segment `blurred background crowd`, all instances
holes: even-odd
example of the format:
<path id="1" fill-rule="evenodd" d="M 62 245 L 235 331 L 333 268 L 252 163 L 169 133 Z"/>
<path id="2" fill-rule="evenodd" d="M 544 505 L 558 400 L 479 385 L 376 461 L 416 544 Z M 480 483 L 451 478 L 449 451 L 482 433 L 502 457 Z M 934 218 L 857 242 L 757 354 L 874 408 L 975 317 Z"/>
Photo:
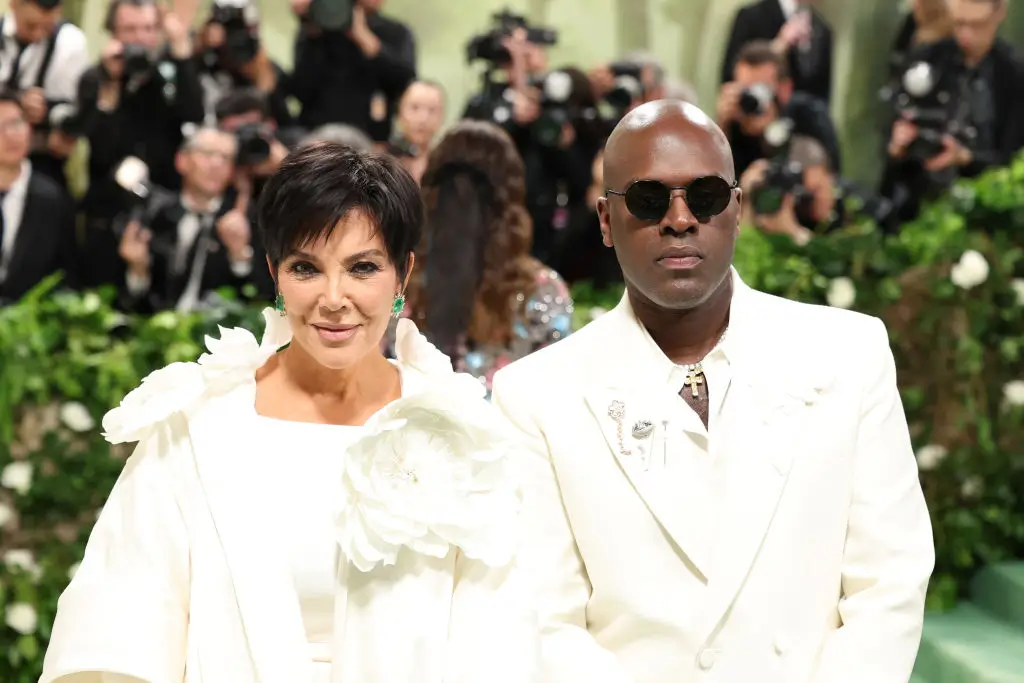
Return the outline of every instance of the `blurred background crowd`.
<path id="1" fill-rule="evenodd" d="M 417 257 L 418 272 L 409 292 L 410 313 L 464 368 L 486 378 L 499 366 L 570 333 L 572 306 L 568 285 L 586 280 L 601 288 L 622 281 L 612 252 L 601 241 L 594 209 L 602 193 L 601 152 L 606 135 L 628 110 L 648 100 L 671 98 L 697 102 L 696 88 L 673 77 L 654 50 L 627 50 L 609 63 L 552 64 L 561 32 L 508 9 L 456 44 L 480 81 L 464 102 L 419 67 L 416 33 L 384 0 L 283 0 L 296 25 L 289 69 L 274 61 L 263 41 L 264 9 L 254 0 L 110 1 L 103 6 L 101 45 L 90 45 L 83 30 L 63 17 L 70 0 L 11 0 L 0 22 L 0 305 L 16 301 L 53 272 L 63 272 L 62 286 L 74 288 L 116 287 L 118 305 L 127 312 L 193 311 L 230 289 L 245 299 L 270 301 L 275 293 L 253 223 L 262 184 L 294 148 L 328 139 L 397 156 L 421 185 L 428 208 L 427 237 Z M 880 92 L 880 166 L 870 182 L 855 182 L 844 171 L 845 147 L 834 118 L 835 32 L 814 0 L 757 0 L 736 9 L 715 61 L 703 60 L 700 69 L 721 72 L 714 100 L 697 103 L 715 116 L 733 145 L 737 177 L 746 193 L 745 221 L 765 232 L 790 237 L 799 245 L 865 216 L 889 232 L 916 216 L 922 201 L 946 191 L 956 179 L 1007 163 L 1024 144 L 1024 71 L 1011 45 L 999 36 L 1008 0 L 912 0 L 890 49 Z"/>

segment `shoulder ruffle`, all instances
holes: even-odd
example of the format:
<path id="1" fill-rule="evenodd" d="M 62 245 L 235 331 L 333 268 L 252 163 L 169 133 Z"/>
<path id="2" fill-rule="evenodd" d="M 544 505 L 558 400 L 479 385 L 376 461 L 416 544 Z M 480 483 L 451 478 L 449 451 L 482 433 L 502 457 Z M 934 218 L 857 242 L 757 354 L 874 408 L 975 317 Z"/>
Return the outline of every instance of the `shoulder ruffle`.
<path id="1" fill-rule="evenodd" d="M 263 312 L 265 327 L 262 341 L 258 343 L 252 332 L 241 328 L 219 328 L 221 338 L 205 337 L 207 351 L 195 362 L 177 362 L 150 373 L 137 388 L 128 394 L 117 407 L 106 413 L 102 422 L 104 437 L 112 444 L 140 442 L 158 425 L 176 414 L 187 413 L 202 401 L 204 397 L 225 392 L 247 381 L 253 380 L 255 372 L 273 355 L 292 339 L 289 323 L 273 309 L 268 307 Z"/>

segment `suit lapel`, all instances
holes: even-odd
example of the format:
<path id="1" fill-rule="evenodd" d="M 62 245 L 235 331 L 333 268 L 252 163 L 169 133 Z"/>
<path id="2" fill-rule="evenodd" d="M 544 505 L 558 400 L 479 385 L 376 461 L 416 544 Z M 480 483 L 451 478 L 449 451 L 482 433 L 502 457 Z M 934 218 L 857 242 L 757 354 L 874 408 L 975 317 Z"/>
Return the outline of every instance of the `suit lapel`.
<path id="1" fill-rule="evenodd" d="M 707 521 L 691 517 L 657 472 L 664 467 L 665 447 L 664 424 L 676 422 L 669 413 L 679 402 L 668 382 L 674 366 L 647 335 L 624 297 L 618 306 L 595 323 L 603 328 L 595 337 L 608 343 L 593 350 L 591 364 L 596 369 L 594 381 L 584 392 L 584 400 L 612 456 L 654 518 L 696 572 L 703 578 L 707 576 L 708 560 L 702 545 L 694 541 L 700 537 L 693 529 Z M 645 422 L 650 424 L 650 429 L 643 429 Z"/>
<path id="2" fill-rule="evenodd" d="M 247 462 L 261 447 L 252 424 L 256 416 L 252 410 L 253 386 L 247 383 L 230 394 L 216 399 L 209 407 L 193 417 L 190 429 L 197 470 L 231 577 L 238 609 L 258 680 L 264 683 L 311 680 L 312 671 L 298 599 L 284 553 L 267 541 L 266 530 L 274 528 L 275 521 L 271 506 L 261 497 L 257 486 L 246 480 Z M 224 429 L 225 424 L 236 425 L 229 432 Z"/>
<path id="3" fill-rule="evenodd" d="M 767 536 L 796 459 L 801 450 L 800 437 L 812 412 L 809 408 L 831 382 L 830 376 L 816 374 L 812 361 L 805 361 L 801 367 L 809 368 L 807 372 L 781 378 L 774 370 L 780 358 L 786 358 L 793 353 L 776 334 L 777 307 L 785 304 L 749 289 L 737 277 L 731 317 L 729 355 L 733 370 L 733 383 L 723 408 L 720 426 L 711 438 L 720 440 L 716 458 L 722 468 L 716 479 L 715 499 L 720 500 L 705 618 L 706 633 L 711 634 L 718 628 L 753 568 Z"/>

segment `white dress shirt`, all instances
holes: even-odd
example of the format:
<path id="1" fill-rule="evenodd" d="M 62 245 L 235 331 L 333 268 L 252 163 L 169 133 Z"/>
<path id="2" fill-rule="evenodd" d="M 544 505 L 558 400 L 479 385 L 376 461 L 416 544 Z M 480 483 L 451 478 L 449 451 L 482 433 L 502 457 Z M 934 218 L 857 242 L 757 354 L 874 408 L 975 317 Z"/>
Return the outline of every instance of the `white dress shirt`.
<path id="1" fill-rule="evenodd" d="M 67 22 L 60 29 L 49 66 L 42 85 L 47 100 L 76 101 L 78 85 L 82 74 L 90 62 L 85 35 L 79 27 Z M 16 38 L 16 23 L 14 15 L 7 11 L 2 18 L 2 49 L 0 53 L 0 83 L 6 85 L 16 61 L 19 66 L 18 85 L 22 90 L 36 86 L 49 38 L 21 49 Z M 53 116 L 55 112 L 48 113 Z"/>

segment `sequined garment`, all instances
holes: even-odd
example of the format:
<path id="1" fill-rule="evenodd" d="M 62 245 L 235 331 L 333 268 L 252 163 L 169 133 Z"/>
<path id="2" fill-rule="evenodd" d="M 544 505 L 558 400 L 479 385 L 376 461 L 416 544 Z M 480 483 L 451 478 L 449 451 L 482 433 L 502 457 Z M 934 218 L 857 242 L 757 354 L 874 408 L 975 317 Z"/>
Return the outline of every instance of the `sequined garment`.
<path id="1" fill-rule="evenodd" d="M 482 345 L 469 344 L 465 352 L 455 359 L 456 370 L 474 375 L 486 384 L 489 393 L 494 373 L 512 362 L 565 337 L 572 331 L 573 303 L 567 285 L 555 271 L 544 267 L 539 272 L 532 291 L 518 293 L 516 306 L 522 311 L 513 324 L 513 339 L 509 345 L 486 344 Z M 394 354 L 387 352 L 389 358 Z"/>

